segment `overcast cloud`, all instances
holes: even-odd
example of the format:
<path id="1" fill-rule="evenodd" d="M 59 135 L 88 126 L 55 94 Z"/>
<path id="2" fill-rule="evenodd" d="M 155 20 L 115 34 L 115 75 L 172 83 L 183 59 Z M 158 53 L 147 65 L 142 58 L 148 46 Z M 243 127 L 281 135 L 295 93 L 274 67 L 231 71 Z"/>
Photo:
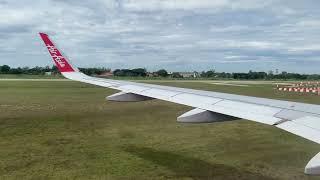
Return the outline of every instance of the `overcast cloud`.
<path id="1" fill-rule="evenodd" d="M 124 68 L 145 67 L 150 70 L 165 68 L 171 71 L 186 71 L 215 69 L 219 71 L 240 72 L 252 70 L 266 71 L 271 70 L 290 71 L 308 73 L 319 73 L 320 61 L 320 1 L 315 0 L 156 0 L 16 0 L 0 0 L 0 64 L 7 64 L 11 66 L 39 66 L 52 65 L 51 60 L 38 36 L 39 30 L 49 33 L 59 46 L 69 57 L 76 64 L 82 67 L 88 67 L 99 66 L 115 68 Z"/>

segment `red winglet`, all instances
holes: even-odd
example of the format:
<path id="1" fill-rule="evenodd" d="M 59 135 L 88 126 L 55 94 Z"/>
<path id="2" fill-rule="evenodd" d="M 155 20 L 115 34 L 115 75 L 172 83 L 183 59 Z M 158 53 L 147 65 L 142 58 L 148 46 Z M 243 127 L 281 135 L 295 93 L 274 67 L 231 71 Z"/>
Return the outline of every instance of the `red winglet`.
<path id="1" fill-rule="evenodd" d="M 66 58 L 62 56 L 62 55 L 58 49 L 57 49 L 53 43 L 49 38 L 47 34 L 43 33 L 39 33 L 51 56 L 53 60 L 58 68 L 60 72 L 73 72 L 75 71 L 72 67 L 68 62 Z"/>

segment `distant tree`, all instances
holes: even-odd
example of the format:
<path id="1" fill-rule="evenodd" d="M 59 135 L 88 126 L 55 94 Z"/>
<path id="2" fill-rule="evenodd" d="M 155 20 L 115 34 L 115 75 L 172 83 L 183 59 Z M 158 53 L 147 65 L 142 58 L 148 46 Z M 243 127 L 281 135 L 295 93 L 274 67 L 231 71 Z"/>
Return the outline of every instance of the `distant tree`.
<path id="1" fill-rule="evenodd" d="M 216 73 L 215 74 L 215 70 L 210 70 L 208 71 L 204 71 L 199 75 L 202 77 L 206 78 L 215 77 Z"/>
<path id="2" fill-rule="evenodd" d="M 133 69 L 131 70 L 135 77 L 136 76 L 140 76 L 145 77 L 147 74 L 147 70 L 144 68 L 135 68 L 137 69 Z"/>
<path id="3" fill-rule="evenodd" d="M 51 69 L 51 72 L 54 74 L 60 74 L 60 72 L 57 67 L 58 66 L 53 65 Z"/>
<path id="4" fill-rule="evenodd" d="M 29 70 L 30 68 L 26 66 L 22 68 L 22 73 L 25 74 L 29 74 Z"/>
<path id="5" fill-rule="evenodd" d="M 313 75 L 309 75 L 307 78 L 307 79 L 312 80 L 319 80 L 320 79 L 320 75 L 316 74 L 311 74 Z"/>
<path id="6" fill-rule="evenodd" d="M 215 72 L 214 70 L 205 71 L 201 72 L 201 77 L 206 78 L 210 78 L 214 77 L 214 78 L 241 79 L 253 79 L 251 80 L 260 79 L 277 79 L 290 80 L 288 79 L 297 80 L 320 80 L 320 74 L 307 74 L 291 73 L 284 71 L 279 74 L 277 73 L 273 74 L 271 70 L 268 73 L 264 72 L 260 72 L 250 71 L 247 73 L 237 73 Z M 0 68 L 0 74 L 21 74 L 42 75 L 46 72 L 51 72 L 56 74 L 60 73 L 56 66 L 48 67 L 50 66 L 42 67 L 37 66 L 32 68 L 26 67 L 22 67 L 12 68 L 7 65 L 2 65 Z M 147 74 L 147 70 L 144 68 L 136 68 L 134 69 L 117 69 L 113 71 L 114 76 L 128 76 L 133 77 L 138 76 L 145 77 Z M 83 73 L 90 75 L 99 75 L 106 72 L 110 72 L 112 69 L 102 68 L 79 68 Z M 169 76 L 168 72 L 164 69 L 159 70 L 153 73 L 154 76 L 166 77 Z M 182 78 L 182 75 L 176 72 L 172 73 L 171 77 L 176 78 Z"/>
<path id="7" fill-rule="evenodd" d="M 120 76 L 120 71 L 122 70 L 118 69 L 116 69 L 113 71 L 113 75 L 116 76 Z"/>
<path id="8" fill-rule="evenodd" d="M 11 68 L 10 70 L 10 74 L 22 74 L 23 73 L 23 69 L 19 67 L 17 68 Z"/>
<path id="9" fill-rule="evenodd" d="M 168 76 L 168 72 L 164 69 L 159 69 L 161 70 L 156 71 L 156 74 L 159 76 L 163 77 L 167 77 Z"/>
<path id="10" fill-rule="evenodd" d="M 49 66 L 45 66 L 44 69 L 45 72 L 51 72 L 51 68 Z"/>
<path id="11" fill-rule="evenodd" d="M 271 69 L 269 72 L 268 70 L 267 79 L 273 79 L 274 77 L 274 73 Z"/>
<path id="12" fill-rule="evenodd" d="M 9 67 L 11 66 L 5 65 L 1 66 L 0 67 L 0 73 L 7 74 L 8 74 L 11 68 Z"/>
<path id="13" fill-rule="evenodd" d="M 232 74 L 224 72 L 220 72 L 222 73 L 216 73 L 216 76 L 219 78 L 229 78 L 227 79 L 232 78 Z"/>
<path id="14" fill-rule="evenodd" d="M 123 76 L 132 76 L 135 74 L 129 69 L 124 69 L 120 70 L 122 71 Z"/>
<path id="15" fill-rule="evenodd" d="M 110 72 L 110 69 L 102 68 L 79 68 L 79 70 L 85 74 L 90 75 L 99 75 L 106 72 Z"/>
<path id="16" fill-rule="evenodd" d="M 214 70 L 211 70 L 207 71 L 206 75 L 207 73 L 207 77 L 214 77 L 215 75 L 215 71 Z"/>
<path id="17" fill-rule="evenodd" d="M 267 75 L 267 73 L 263 72 L 254 72 L 250 70 L 248 74 L 248 77 L 246 78 L 251 79 L 266 79 Z"/>
<path id="18" fill-rule="evenodd" d="M 36 67 L 29 69 L 29 74 L 36 75 L 41 75 L 45 73 L 45 69 L 44 71 L 45 68 L 37 66 Z"/>
<path id="19" fill-rule="evenodd" d="M 117 69 L 113 71 L 113 75 L 116 76 L 138 76 L 138 75 L 137 73 L 141 71 L 137 71 L 133 72 L 132 70 L 128 69 Z"/>
<path id="20" fill-rule="evenodd" d="M 233 73 L 232 75 L 234 79 L 248 79 L 248 73 Z"/>

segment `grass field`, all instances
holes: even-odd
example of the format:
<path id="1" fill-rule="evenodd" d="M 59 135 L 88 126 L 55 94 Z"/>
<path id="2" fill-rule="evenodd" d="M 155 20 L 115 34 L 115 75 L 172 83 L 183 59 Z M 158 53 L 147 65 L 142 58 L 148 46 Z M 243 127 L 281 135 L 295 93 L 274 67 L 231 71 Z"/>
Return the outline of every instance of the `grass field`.
<path id="1" fill-rule="evenodd" d="M 105 101 L 104 97 L 116 92 L 116 91 L 75 82 L 61 81 L 0 81 L 0 179 L 215 179 L 219 180 L 238 179 L 248 180 L 253 179 L 265 180 L 282 179 L 292 180 L 319 179 L 315 177 L 303 175 L 304 166 L 320 150 L 319 145 L 276 128 L 244 120 L 230 122 L 209 124 L 182 124 L 176 123 L 176 117 L 192 108 L 158 100 L 133 103 L 121 103 Z M 150 81 L 152 83 L 199 89 L 229 92 L 240 94 L 292 100 L 320 104 L 320 96 L 310 95 L 288 94 L 274 91 L 271 84 L 251 84 L 246 87 L 215 85 L 208 82 Z"/>

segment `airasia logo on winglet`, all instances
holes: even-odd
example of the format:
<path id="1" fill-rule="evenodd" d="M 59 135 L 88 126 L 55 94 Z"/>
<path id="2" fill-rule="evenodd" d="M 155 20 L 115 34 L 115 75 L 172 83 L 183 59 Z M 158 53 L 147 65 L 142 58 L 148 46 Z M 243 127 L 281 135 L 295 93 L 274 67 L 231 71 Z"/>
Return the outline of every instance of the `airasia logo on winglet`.
<path id="1" fill-rule="evenodd" d="M 62 68 L 65 67 L 65 62 L 63 61 L 64 57 L 62 56 L 56 55 L 58 54 L 58 50 L 53 46 L 48 44 L 46 46 L 51 54 L 52 57 L 54 61 L 62 67 Z"/>

